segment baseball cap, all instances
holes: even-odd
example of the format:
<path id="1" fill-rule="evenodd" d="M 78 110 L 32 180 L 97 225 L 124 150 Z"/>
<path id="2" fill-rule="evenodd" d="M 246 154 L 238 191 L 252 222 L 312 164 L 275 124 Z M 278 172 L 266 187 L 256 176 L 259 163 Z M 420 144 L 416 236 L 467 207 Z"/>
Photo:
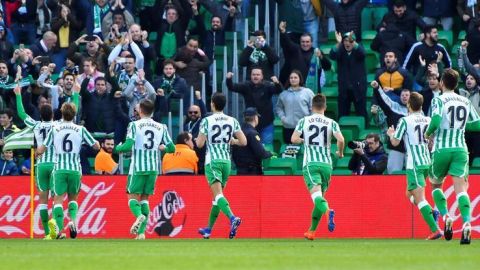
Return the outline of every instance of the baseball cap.
<path id="1" fill-rule="evenodd" d="M 342 37 L 345 39 L 346 38 L 350 38 L 355 41 L 356 39 L 356 38 L 355 34 L 350 32 L 345 32 L 347 33 L 344 33 Z"/>
<path id="2" fill-rule="evenodd" d="M 245 116 L 253 116 L 257 115 L 260 116 L 260 115 L 255 107 L 249 107 L 247 108 L 246 108 L 243 114 Z"/>

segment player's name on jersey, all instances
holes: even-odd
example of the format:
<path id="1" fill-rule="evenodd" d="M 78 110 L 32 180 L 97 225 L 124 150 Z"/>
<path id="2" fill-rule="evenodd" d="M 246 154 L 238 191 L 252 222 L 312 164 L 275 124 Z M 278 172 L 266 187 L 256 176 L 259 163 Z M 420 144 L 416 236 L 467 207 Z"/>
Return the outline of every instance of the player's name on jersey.
<path id="1" fill-rule="evenodd" d="M 73 125 L 60 125 L 56 126 L 56 128 L 57 131 L 66 130 L 72 130 L 76 132 L 80 132 L 80 130 L 81 126 Z"/>
<path id="2" fill-rule="evenodd" d="M 225 115 L 221 116 L 215 116 L 215 121 L 224 121 L 228 120 L 228 117 Z"/>
<path id="3" fill-rule="evenodd" d="M 329 121 L 326 119 L 322 117 L 318 116 L 319 117 L 314 117 L 309 119 L 308 122 L 310 123 L 314 123 L 314 122 L 318 123 L 327 124 L 325 125 L 329 124 Z"/>
<path id="4" fill-rule="evenodd" d="M 138 127 L 139 129 L 143 129 L 145 127 L 152 127 L 159 130 L 161 129 L 161 125 L 159 123 L 155 122 L 142 122 Z"/>
<path id="5" fill-rule="evenodd" d="M 417 123 L 424 123 L 428 124 L 430 122 L 429 119 L 430 118 L 422 117 L 417 117 L 413 118 L 414 122 Z"/>
<path id="6" fill-rule="evenodd" d="M 469 101 L 469 100 L 461 96 L 449 96 L 444 98 L 444 103 L 450 102 L 451 101 L 455 101 L 465 103 L 463 104 L 468 105 Z"/>

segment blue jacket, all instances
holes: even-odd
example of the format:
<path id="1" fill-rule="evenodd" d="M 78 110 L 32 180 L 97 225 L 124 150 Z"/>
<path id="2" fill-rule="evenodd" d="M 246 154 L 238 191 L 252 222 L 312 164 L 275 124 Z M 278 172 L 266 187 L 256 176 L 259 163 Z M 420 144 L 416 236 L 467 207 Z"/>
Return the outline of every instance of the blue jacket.
<path id="1" fill-rule="evenodd" d="M 10 175 L 14 176 L 19 175 L 19 171 L 17 166 L 15 162 L 12 160 L 4 160 L 3 158 L 1 159 L 0 160 L 0 176 L 5 176 Z"/>

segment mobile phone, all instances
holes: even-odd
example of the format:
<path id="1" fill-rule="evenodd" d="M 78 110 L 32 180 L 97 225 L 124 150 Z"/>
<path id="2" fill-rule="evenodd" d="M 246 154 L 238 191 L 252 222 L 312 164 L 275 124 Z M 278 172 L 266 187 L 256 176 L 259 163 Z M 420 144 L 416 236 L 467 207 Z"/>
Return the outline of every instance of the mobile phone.
<path id="1" fill-rule="evenodd" d="M 126 59 L 126 58 L 121 57 L 116 60 L 117 63 L 121 64 L 125 63 Z"/>
<path id="2" fill-rule="evenodd" d="M 250 36 L 249 39 L 250 42 L 255 43 L 257 39 L 257 37 L 255 36 Z"/>
<path id="3" fill-rule="evenodd" d="M 38 61 L 43 62 L 41 63 L 50 62 L 50 57 L 48 56 L 40 56 L 38 59 Z"/>
<path id="4" fill-rule="evenodd" d="M 23 49 L 22 50 L 25 48 L 24 44 L 19 44 L 19 49 Z"/>

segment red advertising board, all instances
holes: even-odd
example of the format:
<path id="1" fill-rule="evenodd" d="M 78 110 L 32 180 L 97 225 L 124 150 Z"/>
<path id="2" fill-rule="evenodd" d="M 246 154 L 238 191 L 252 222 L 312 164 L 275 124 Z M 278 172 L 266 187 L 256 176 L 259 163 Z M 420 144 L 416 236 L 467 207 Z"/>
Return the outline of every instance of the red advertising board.
<path id="1" fill-rule="evenodd" d="M 405 197 L 405 176 L 379 176 L 373 177 L 351 176 L 334 176 L 326 196 L 331 208 L 336 210 L 336 230 L 332 233 L 328 233 L 325 219 L 319 226 L 318 237 L 334 238 L 422 238 L 429 234 L 428 228 L 418 211 Z M 313 205 L 302 178 L 298 176 L 268 176 L 248 177 L 232 176 L 229 181 L 225 193 L 234 213 L 241 217 L 243 221 L 237 236 L 244 238 L 290 238 L 303 237 L 303 232 L 308 228 Z M 147 229 L 147 238 L 171 237 L 180 238 L 198 238 L 197 229 L 207 224 L 212 198 L 205 178 L 201 176 L 160 176 L 157 182 L 155 195 L 150 198 L 151 213 Z M 84 176 L 79 199 L 78 225 L 79 237 L 120 238 L 129 238 L 129 228 L 135 219 L 129 210 L 125 190 L 126 176 Z M 29 236 L 30 224 L 30 185 L 28 177 L 0 177 L 0 238 L 25 238 Z M 474 237 L 479 236 L 480 228 L 479 211 L 476 207 L 480 200 L 480 191 L 479 176 L 471 176 L 469 191 L 472 203 Z M 451 182 L 447 180 L 445 187 L 450 213 L 455 218 L 454 229 L 458 238 L 462 224 Z M 227 238 L 229 221 L 221 213 L 214 228 L 212 237 Z M 35 237 L 42 237 L 42 229 L 38 211 L 38 196 L 35 196 L 35 207 L 34 230 Z M 427 187 L 427 199 L 432 204 L 430 191 Z M 66 201 L 64 205 L 67 222 L 68 216 Z"/>

